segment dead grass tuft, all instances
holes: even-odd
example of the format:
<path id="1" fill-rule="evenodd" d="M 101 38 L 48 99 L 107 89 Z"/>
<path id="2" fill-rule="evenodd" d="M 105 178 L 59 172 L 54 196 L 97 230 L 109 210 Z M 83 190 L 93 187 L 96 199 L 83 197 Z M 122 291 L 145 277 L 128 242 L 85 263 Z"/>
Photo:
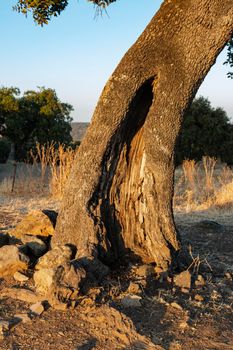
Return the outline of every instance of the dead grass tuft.
<path id="1" fill-rule="evenodd" d="M 228 167 L 218 162 L 215 158 L 207 157 L 203 157 L 202 162 L 197 163 L 193 160 L 185 160 L 182 165 L 182 166 L 177 169 L 175 175 L 175 184 L 174 205 L 175 211 L 181 212 L 182 211 L 187 212 L 207 210 L 207 209 L 214 208 L 229 209 L 233 207 L 233 171 Z"/>
<path id="2" fill-rule="evenodd" d="M 36 144 L 36 152 L 30 152 L 34 164 L 39 162 L 41 170 L 41 183 L 46 185 L 46 174 L 48 174 L 48 184 L 49 192 L 52 197 L 61 199 L 63 195 L 64 189 L 74 160 L 75 152 L 71 147 L 67 147 L 61 143 L 57 146 L 53 143 L 44 145 Z"/>
<path id="3" fill-rule="evenodd" d="M 65 185 L 69 176 L 74 160 L 75 155 L 75 151 L 71 148 L 69 148 L 65 149 L 63 145 L 59 145 L 58 149 L 54 152 L 54 149 L 51 154 L 51 159 L 49 163 L 50 168 L 51 172 L 50 183 L 50 192 L 54 198 L 62 198 L 64 191 Z"/>

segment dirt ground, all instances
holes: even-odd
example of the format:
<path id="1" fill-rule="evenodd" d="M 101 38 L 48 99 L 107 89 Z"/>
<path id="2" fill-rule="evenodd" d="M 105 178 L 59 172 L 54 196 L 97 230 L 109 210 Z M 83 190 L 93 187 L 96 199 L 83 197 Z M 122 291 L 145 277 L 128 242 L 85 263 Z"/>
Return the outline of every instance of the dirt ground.
<path id="1" fill-rule="evenodd" d="M 109 276 L 102 285 L 90 288 L 88 294 L 81 297 L 77 307 L 63 311 L 55 310 L 50 307 L 39 316 L 32 318 L 30 322 L 24 323 L 12 324 L 10 331 L 0 342 L 0 350 L 86 350 L 95 349 L 102 350 L 127 349 L 206 350 L 224 350 L 233 349 L 233 318 L 232 314 L 233 294 L 233 215 L 223 215 L 219 212 L 196 212 L 191 214 L 180 213 L 176 215 L 176 224 L 182 239 L 181 264 L 178 268 L 182 270 L 188 269 L 195 275 L 201 274 L 205 281 L 203 285 L 197 286 L 193 285 L 190 291 L 182 290 L 175 286 L 171 278 L 157 279 L 152 275 L 146 276 L 134 275 L 132 266 L 123 266 Z M 36 205 L 44 209 L 51 208 L 58 204 L 47 201 L 39 201 L 35 199 L 30 202 L 8 198 L 0 202 L 0 232 L 7 232 L 8 228 L 14 226 L 27 211 Z M 8 298 L 0 298 L 0 320 L 6 320 L 13 319 L 16 314 L 29 312 L 29 304 Z M 24 287 L 33 289 L 33 284 L 31 280 L 27 282 L 17 282 L 11 277 L 4 279 L 0 279 L 0 291 L 7 287 Z M 122 300 L 129 292 L 139 296 L 140 302 L 137 307 L 126 307 Z"/>

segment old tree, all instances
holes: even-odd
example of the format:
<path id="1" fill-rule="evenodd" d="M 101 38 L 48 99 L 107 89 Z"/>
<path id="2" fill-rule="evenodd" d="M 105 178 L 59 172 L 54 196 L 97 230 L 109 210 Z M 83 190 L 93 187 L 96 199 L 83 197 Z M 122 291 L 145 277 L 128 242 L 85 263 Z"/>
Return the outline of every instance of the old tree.
<path id="1" fill-rule="evenodd" d="M 175 259 L 180 248 L 179 236 L 175 228 L 172 209 L 174 162 L 174 148 L 177 136 L 181 127 L 183 114 L 218 55 L 233 35 L 233 0 L 164 0 L 163 4 L 136 42 L 125 55 L 108 81 L 101 95 L 93 116 L 91 124 L 77 154 L 74 166 L 66 190 L 52 245 L 73 244 L 78 248 L 78 257 L 98 258 L 107 265 L 124 256 L 136 258 L 143 262 L 155 264 L 157 271 L 167 270 Z M 47 23 L 51 16 L 59 14 L 66 7 L 68 0 L 46 1 L 19 0 L 18 10 L 24 12 L 31 10 L 36 21 L 40 24 Z M 104 6 L 114 1 L 90 0 L 95 4 Z M 232 62 L 231 48 L 227 59 Z"/>

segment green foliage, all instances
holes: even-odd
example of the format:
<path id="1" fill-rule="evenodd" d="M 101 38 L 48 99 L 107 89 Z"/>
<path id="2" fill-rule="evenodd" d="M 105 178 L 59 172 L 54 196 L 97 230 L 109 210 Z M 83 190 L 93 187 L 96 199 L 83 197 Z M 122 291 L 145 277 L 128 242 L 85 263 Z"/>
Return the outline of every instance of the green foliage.
<path id="1" fill-rule="evenodd" d="M 48 24 L 49 20 L 53 17 L 57 17 L 61 12 L 65 10 L 65 9 L 68 4 L 68 0 L 18 0 L 17 4 L 14 7 L 15 10 L 22 13 L 26 15 L 30 12 L 32 12 L 33 17 L 36 23 L 40 25 Z M 87 0 L 100 8 L 106 8 L 110 4 L 117 0 Z"/>
<path id="2" fill-rule="evenodd" d="M 223 63 L 229 65 L 232 69 L 233 67 L 233 36 L 230 41 L 227 44 L 227 60 Z M 233 79 L 233 72 L 228 72 L 227 75 L 228 77 Z"/>
<path id="3" fill-rule="evenodd" d="M 11 88 L 2 87 L 0 93 L 0 134 L 2 134 L 5 128 L 5 121 L 6 117 L 10 115 L 12 113 L 16 113 L 18 110 L 18 102 L 16 97 L 18 96 L 20 92 L 19 89 L 11 87 Z"/>
<path id="4" fill-rule="evenodd" d="M 68 144 L 72 141 L 71 134 L 70 136 L 72 118 L 70 116 L 70 112 L 73 110 L 72 106 L 66 103 L 62 103 L 58 98 L 55 91 L 51 89 L 40 88 L 39 91 L 28 91 L 23 94 L 23 96 L 19 97 L 19 89 L 15 88 L 6 88 L 4 87 L 0 89 L 0 133 L 15 144 L 16 158 L 19 159 L 24 159 L 28 150 L 33 147 L 38 142 L 42 144 L 49 142 L 54 142 Z"/>
<path id="5" fill-rule="evenodd" d="M 1 138 L 0 141 L 0 163 L 6 163 L 7 160 L 9 156 L 11 150 L 11 146 L 9 141 L 4 138 Z"/>
<path id="6" fill-rule="evenodd" d="M 229 164 L 233 164 L 233 156 L 232 152 L 233 140 L 233 126 L 230 122 L 224 110 L 220 108 L 214 109 L 206 98 L 200 97 L 195 99 L 190 107 L 185 114 L 182 129 L 176 144 L 175 156 L 176 164 L 180 164 L 185 159 L 191 159 L 200 160 L 202 156 L 207 155 L 212 157 L 221 158 L 221 160 Z"/>
<path id="7" fill-rule="evenodd" d="M 68 4 L 68 0 L 19 0 L 14 8 L 14 9 L 26 15 L 29 13 L 27 12 L 32 12 L 33 17 L 34 19 L 39 25 L 48 24 L 48 22 L 53 16 L 55 17 L 59 15 L 65 9 Z"/>

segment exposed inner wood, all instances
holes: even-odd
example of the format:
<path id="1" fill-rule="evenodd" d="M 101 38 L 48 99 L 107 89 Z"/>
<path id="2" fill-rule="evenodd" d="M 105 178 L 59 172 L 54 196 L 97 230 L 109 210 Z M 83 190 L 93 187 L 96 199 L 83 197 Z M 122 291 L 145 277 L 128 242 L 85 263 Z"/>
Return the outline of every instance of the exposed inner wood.
<path id="1" fill-rule="evenodd" d="M 91 204 L 92 210 L 92 214 L 98 227 L 100 240 L 101 244 L 99 248 L 100 255 L 106 261 L 106 256 L 108 261 L 114 260 L 121 257 L 125 254 L 129 253 L 144 262 L 157 262 L 156 255 L 161 261 L 161 257 L 166 259 L 170 254 L 167 243 L 163 238 L 159 217 L 159 209 L 156 200 L 155 182 L 153 175 L 146 170 L 146 162 L 144 136 L 144 124 L 153 100 L 152 83 L 152 78 L 142 86 L 137 93 L 132 102 L 125 119 L 111 143 L 109 148 L 105 155 L 103 174 L 98 189 L 98 193 L 96 193 Z M 94 204 L 94 198 L 98 200 Z M 148 217 L 148 211 L 152 214 Z M 151 200 L 152 196 L 153 191 L 153 200 Z"/>
<path id="2" fill-rule="evenodd" d="M 132 250 L 141 257 L 143 257 L 144 253 L 140 247 L 142 246 L 145 239 L 145 229 L 144 214 L 146 210 L 146 205 L 143 190 L 143 186 L 145 175 L 144 171 L 145 161 L 143 131 L 143 127 L 141 127 L 133 138 L 130 145 L 125 145 L 121 153 L 114 178 L 112 184 L 109 195 L 111 204 L 115 203 L 115 214 L 122 229 L 121 234 L 125 248 L 128 248 Z M 118 254 L 120 253 L 120 249 L 118 249 Z"/>

